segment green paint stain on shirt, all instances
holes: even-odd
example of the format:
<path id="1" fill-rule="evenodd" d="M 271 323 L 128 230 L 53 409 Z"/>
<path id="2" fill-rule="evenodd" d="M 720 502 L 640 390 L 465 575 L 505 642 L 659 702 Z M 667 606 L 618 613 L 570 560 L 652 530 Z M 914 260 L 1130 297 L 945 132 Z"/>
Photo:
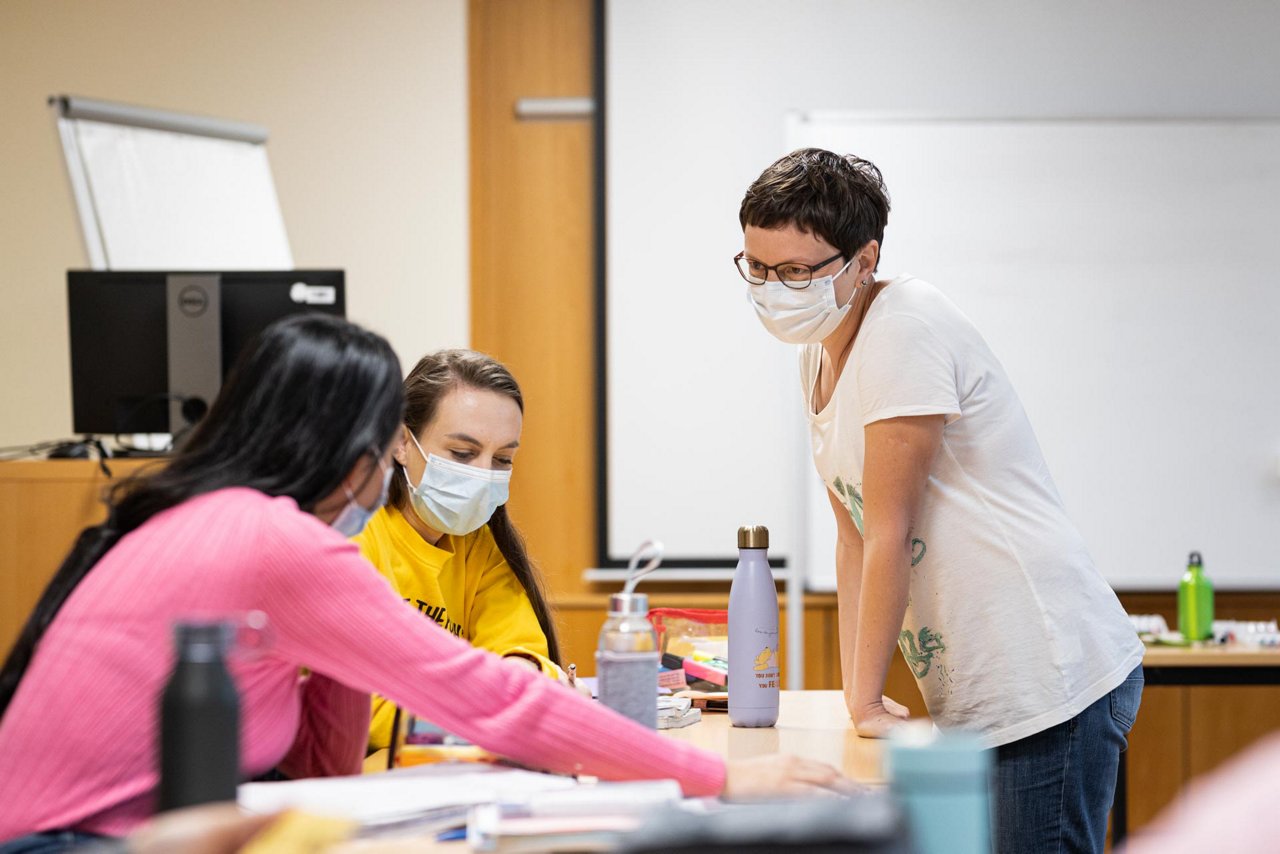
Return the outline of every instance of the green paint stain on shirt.
<path id="1" fill-rule="evenodd" d="M 915 636 L 908 630 L 902 630 L 899 639 L 899 646 L 916 679 L 921 679 L 928 675 L 934 663 L 935 656 L 940 657 L 946 650 L 942 636 L 933 632 L 928 626 L 923 626 Z"/>

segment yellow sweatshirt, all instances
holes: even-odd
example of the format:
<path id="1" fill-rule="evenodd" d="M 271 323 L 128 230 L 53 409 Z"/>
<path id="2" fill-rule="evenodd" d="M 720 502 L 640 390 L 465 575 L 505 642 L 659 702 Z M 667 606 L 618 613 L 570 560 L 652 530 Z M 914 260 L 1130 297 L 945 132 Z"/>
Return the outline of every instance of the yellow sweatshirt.
<path id="1" fill-rule="evenodd" d="M 426 618 L 477 646 L 500 655 L 520 655 L 537 661 L 544 673 L 556 678 L 559 668 L 549 659 L 547 642 L 526 592 L 498 548 L 487 525 L 466 536 L 444 535 L 436 546 L 425 542 L 396 508 L 384 507 L 374 515 L 362 532 L 353 539 L 366 559 L 387 579 L 402 599 Z M 379 695 L 374 695 L 369 747 L 373 750 L 388 747 L 395 705 Z"/>

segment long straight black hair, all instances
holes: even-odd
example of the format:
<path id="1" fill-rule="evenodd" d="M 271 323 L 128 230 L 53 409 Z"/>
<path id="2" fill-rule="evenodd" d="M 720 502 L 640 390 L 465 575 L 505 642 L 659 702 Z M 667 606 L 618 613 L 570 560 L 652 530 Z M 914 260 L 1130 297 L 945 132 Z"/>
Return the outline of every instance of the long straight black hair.
<path id="1" fill-rule="evenodd" d="M 364 455 L 383 453 L 403 421 L 403 398 L 398 359 L 384 338 L 347 321 L 319 314 L 291 316 L 272 325 L 244 350 L 208 413 L 175 456 L 161 469 L 120 482 L 109 491 L 107 521 L 84 530 L 42 595 L 0 672 L 0 719 L 4 715 L 36 651 L 40 639 L 76 586 L 119 540 L 157 514 L 194 497 L 226 487 L 250 487 L 271 496 L 290 496 L 306 512 L 335 490 Z"/>
<path id="2" fill-rule="evenodd" d="M 523 414 L 524 402 L 519 385 L 506 367 L 488 355 L 470 350 L 451 349 L 434 352 L 423 357 L 404 380 L 405 408 L 405 424 L 416 437 L 434 418 L 439 404 L 448 392 L 460 386 L 495 392 L 512 399 Z M 556 629 L 538 570 L 529 556 L 522 536 L 510 518 L 506 505 L 498 507 L 488 522 L 488 526 L 498 548 L 528 596 L 539 624 L 546 638 L 550 659 L 560 665 L 561 655 Z M 406 513 L 412 513 L 406 478 L 403 474 L 392 478 L 388 503 Z"/>

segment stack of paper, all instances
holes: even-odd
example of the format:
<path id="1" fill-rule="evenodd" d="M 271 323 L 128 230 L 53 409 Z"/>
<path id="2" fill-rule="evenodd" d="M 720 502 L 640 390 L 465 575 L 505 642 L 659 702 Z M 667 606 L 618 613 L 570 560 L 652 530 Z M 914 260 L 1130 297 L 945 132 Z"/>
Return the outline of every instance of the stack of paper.
<path id="1" fill-rule="evenodd" d="M 297 809 L 311 814 L 349 819 L 367 825 L 402 822 L 421 818 L 454 816 L 460 820 L 466 809 L 476 804 L 525 800 L 534 794 L 575 788 L 578 784 L 571 778 L 516 769 L 470 764 L 439 763 L 374 774 L 280 782 L 247 783 L 239 787 L 237 801 L 248 812 L 265 814 L 287 809 Z"/>

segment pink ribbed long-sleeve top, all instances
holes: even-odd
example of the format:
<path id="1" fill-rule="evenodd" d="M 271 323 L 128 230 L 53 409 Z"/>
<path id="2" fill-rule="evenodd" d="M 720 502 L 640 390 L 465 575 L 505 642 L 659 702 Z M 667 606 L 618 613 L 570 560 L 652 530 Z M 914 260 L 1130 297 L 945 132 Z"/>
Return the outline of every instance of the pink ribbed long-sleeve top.
<path id="1" fill-rule="evenodd" d="M 295 775 L 357 773 L 368 728 L 368 693 L 375 691 L 489 750 L 535 767 L 613 779 L 676 778 L 689 796 L 719 793 L 726 773 L 721 758 L 645 729 L 532 671 L 470 646 L 407 608 L 351 544 L 287 498 L 271 498 L 251 489 L 231 488 L 201 496 L 156 516 L 117 543 L 73 592 L 49 628 L 0 725 L 0 841 L 44 829 L 71 828 L 123 836 L 151 814 L 157 782 L 158 700 L 173 663 L 172 625 L 177 618 L 263 611 L 269 618 L 271 647 L 257 658 L 232 657 L 231 670 L 242 697 L 241 768 L 250 777 L 280 765 Z M 302 666 L 314 671 L 309 680 L 299 677 Z"/>

